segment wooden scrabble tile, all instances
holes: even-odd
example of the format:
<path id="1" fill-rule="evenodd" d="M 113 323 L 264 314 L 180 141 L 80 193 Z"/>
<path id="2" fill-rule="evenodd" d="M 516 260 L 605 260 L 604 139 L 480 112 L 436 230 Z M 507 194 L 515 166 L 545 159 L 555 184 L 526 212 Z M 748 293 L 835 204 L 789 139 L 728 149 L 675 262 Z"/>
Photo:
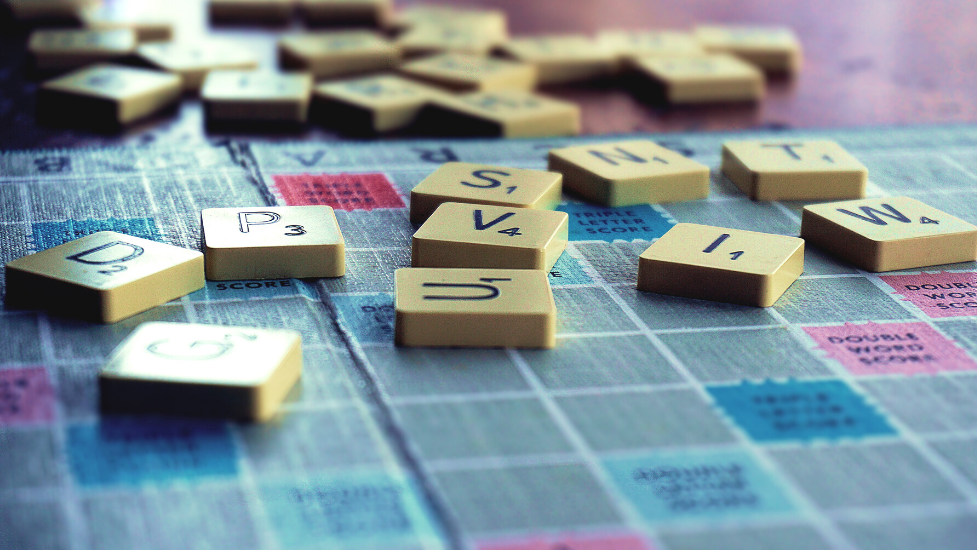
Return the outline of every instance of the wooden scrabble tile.
<path id="1" fill-rule="evenodd" d="M 977 227 L 919 201 L 908 197 L 860 199 L 804 206 L 802 218 L 801 238 L 865 270 L 876 272 L 915 268 L 977 260 Z"/>
<path id="2" fill-rule="evenodd" d="M 38 110 L 46 117 L 53 120 L 82 120 L 109 125 L 124 125 L 155 113 L 176 102 L 182 93 L 180 77 L 173 74 L 152 70 L 100 64 L 78 70 L 67 75 L 45 82 L 40 86 L 37 97 Z"/>
<path id="3" fill-rule="evenodd" d="M 201 215 L 207 278 L 212 280 L 332 277 L 339 277 L 345 275 L 345 242 L 332 207 L 327 206 L 289 206 L 283 207 L 227 208 L 203 209 Z"/>
<path id="4" fill-rule="evenodd" d="M 412 237 L 412 267 L 531 269 L 550 270 L 566 248 L 568 237 L 568 214 L 556 211 L 447 202 L 440 205 Z"/>
<path id="5" fill-rule="evenodd" d="M 604 48 L 623 61 L 631 61 L 637 58 L 646 57 L 673 57 L 687 55 L 698 55 L 704 53 L 703 48 L 691 33 L 675 31 L 631 31 L 615 30 L 613 31 L 602 31 L 597 34 L 597 41 Z"/>
<path id="6" fill-rule="evenodd" d="M 282 24 L 290 21 L 294 10 L 295 0 L 208 0 L 208 7 L 210 19 L 216 22 L 251 22 L 265 24 Z"/>
<path id="7" fill-rule="evenodd" d="M 506 36 L 483 30 L 477 26 L 470 26 L 463 21 L 448 20 L 440 23 L 425 23 L 415 25 L 398 37 L 396 43 L 401 49 L 406 57 L 412 57 L 450 52 L 484 56 L 490 53 L 492 49 L 500 45 L 506 40 Z"/>
<path id="8" fill-rule="evenodd" d="M 243 327 L 181 323 L 142 323 L 113 351 L 99 375 L 99 389 L 101 410 L 108 412 L 186 415 L 265 421 L 271 418 L 301 375 L 302 367 L 301 335 L 298 331 Z"/>
<path id="9" fill-rule="evenodd" d="M 278 43 L 279 64 L 284 68 L 310 72 L 316 79 L 394 68 L 400 61 L 400 53 L 397 47 L 379 34 L 369 31 L 337 31 L 329 32 L 302 33 L 281 38 Z"/>
<path id="10" fill-rule="evenodd" d="M 134 53 L 137 44 L 135 31 L 128 29 L 117 29 L 115 30 L 37 30 L 31 34 L 28 45 L 28 50 L 32 57 L 36 69 L 44 71 L 76 68 L 93 63 L 121 58 Z"/>
<path id="11" fill-rule="evenodd" d="M 398 11 L 394 21 L 395 26 L 402 28 L 411 28 L 419 26 L 438 25 L 468 30 L 473 33 L 505 39 L 508 35 L 507 13 L 500 9 L 470 8 L 471 7 L 460 8 L 444 5 L 437 5 L 415 4 Z"/>
<path id="12" fill-rule="evenodd" d="M 694 36 L 708 52 L 733 54 L 769 72 L 783 72 L 794 73 L 800 70 L 802 62 L 802 49 L 800 43 L 791 29 L 784 27 L 709 25 L 701 25 L 694 28 Z"/>
<path id="13" fill-rule="evenodd" d="M 44 309 L 104 323 L 113 323 L 200 289 L 204 284 L 204 259 L 200 252 L 113 232 L 103 231 L 9 262 L 5 265 L 7 305 L 19 308 Z"/>
<path id="14" fill-rule="evenodd" d="M 306 120 L 311 99 L 312 79 L 311 75 L 303 73 L 276 73 L 260 71 L 220 71 L 210 71 L 206 78 L 200 94 L 204 105 L 208 121 L 257 121 L 295 123 L 302 123 Z"/>
<path id="15" fill-rule="evenodd" d="M 132 29 L 135 33 L 137 43 L 164 41 L 172 41 L 174 24 L 172 15 L 168 15 L 160 4 L 140 3 L 115 3 L 86 9 L 79 11 L 79 17 L 84 28 L 92 30 Z"/>
<path id="16" fill-rule="evenodd" d="M 536 93 L 514 90 L 500 90 L 491 92 L 476 92 L 454 96 L 440 96 L 433 98 L 420 117 L 428 130 L 440 135 L 474 136 L 479 135 L 510 137 L 543 137 L 576 135 L 580 133 L 580 109 L 576 104 L 547 97 Z"/>
<path id="17" fill-rule="evenodd" d="M 466 54 L 448 53 L 433 56 L 409 62 L 401 66 L 399 70 L 404 74 L 410 77 L 435 84 L 458 91 L 489 91 L 510 89 L 521 90 L 533 90 L 536 82 L 536 70 L 533 65 L 501 59 Z"/>
<path id="18" fill-rule="evenodd" d="M 761 307 L 770 307 L 803 272 L 804 254 L 804 240 L 794 237 L 685 223 L 678 223 L 640 255 L 637 286 L 639 290 L 686 297 Z"/>
<path id="19" fill-rule="evenodd" d="M 835 142 L 826 140 L 773 140 L 769 141 L 737 141 L 724 143 L 722 153 L 722 172 L 741 190 L 755 200 L 849 199 L 865 197 L 868 169 Z"/>
<path id="20" fill-rule="evenodd" d="M 14 17 L 19 20 L 53 19 L 76 20 L 80 10 L 89 9 L 100 5 L 103 0 L 6 0 L 5 2 Z"/>
<path id="21" fill-rule="evenodd" d="M 344 25 L 363 24 L 384 27 L 388 25 L 393 17 L 393 0 L 299 0 L 300 9 L 306 22 L 312 25 Z"/>
<path id="22" fill-rule="evenodd" d="M 508 41 L 501 48 L 507 55 L 518 60 L 535 65 L 538 72 L 537 80 L 540 85 L 571 83 L 595 79 L 613 73 L 617 66 L 617 60 L 614 54 L 600 43 L 584 35 L 551 35 L 545 36 L 516 38 Z"/>
<path id="23" fill-rule="evenodd" d="M 708 167 L 649 141 L 627 141 L 621 142 L 575 146 L 550 150 L 548 170 L 564 174 L 564 187 L 572 190 L 588 200 L 609 206 L 685 201 L 706 198 L 709 193 L 709 171 Z"/>
<path id="24" fill-rule="evenodd" d="M 191 43 L 156 43 L 140 45 L 137 49 L 138 55 L 150 65 L 181 76 L 185 91 L 199 91 L 207 74 L 213 70 L 241 70 L 256 69 L 258 65 L 256 56 L 246 48 L 242 48 L 240 45 L 216 41 L 202 41 Z"/>
<path id="25" fill-rule="evenodd" d="M 417 347 L 488 347 L 551 348 L 555 346 L 556 307 L 544 270 L 405 268 L 395 271 L 395 341 L 397 345 Z"/>
<path id="26" fill-rule="evenodd" d="M 404 128 L 413 122 L 429 99 L 444 92 L 395 75 L 380 75 L 341 81 L 330 81 L 318 85 L 313 89 L 314 114 L 320 122 L 354 133 L 382 133 Z"/>
<path id="27" fill-rule="evenodd" d="M 410 221 L 415 224 L 424 222 L 443 202 L 452 202 L 501 206 L 513 208 L 554 209 L 562 200 L 562 174 L 544 171 L 459 162 L 449 162 L 442 165 L 412 189 L 410 200 Z"/>
<path id="28" fill-rule="evenodd" d="M 714 102 L 757 101 L 763 98 L 765 80 L 762 72 L 757 68 L 733 56 L 725 54 L 706 54 L 708 55 L 656 58 L 658 57 L 644 57 L 633 60 L 636 68 L 649 78 L 659 94 L 672 103 L 697 103 Z"/>

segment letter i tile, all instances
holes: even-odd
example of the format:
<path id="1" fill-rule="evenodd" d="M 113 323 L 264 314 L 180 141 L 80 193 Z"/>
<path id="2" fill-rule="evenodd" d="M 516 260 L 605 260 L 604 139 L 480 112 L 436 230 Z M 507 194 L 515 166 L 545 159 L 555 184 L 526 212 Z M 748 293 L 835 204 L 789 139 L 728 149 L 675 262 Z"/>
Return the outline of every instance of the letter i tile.
<path id="1" fill-rule="evenodd" d="M 5 267 L 6 283 L 6 305 L 16 308 L 38 308 L 104 323 L 113 323 L 200 289 L 204 284 L 203 257 L 200 252 L 119 233 L 103 231 L 7 263 Z"/>
<path id="2" fill-rule="evenodd" d="M 804 240 L 794 237 L 685 223 L 676 225 L 640 255 L 637 288 L 644 291 L 761 307 L 770 307 L 803 272 Z"/>
<path id="3" fill-rule="evenodd" d="M 556 305 L 544 270 L 404 268 L 395 271 L 395 341 L 397 345 L 416 347 L 491 347 L 550 348 L 555 347 Z"/>
<path id="4" fill-rule="evenodd" d="M 339 277 L 345 275 L 345 243 L 333 209 L 328 206 L 289 206 L 283 207 L 225 208 L 206 209 L 201 212 L 202 230 L 205 250 L 207 279 L 214 280 L 331 277 Z"/>

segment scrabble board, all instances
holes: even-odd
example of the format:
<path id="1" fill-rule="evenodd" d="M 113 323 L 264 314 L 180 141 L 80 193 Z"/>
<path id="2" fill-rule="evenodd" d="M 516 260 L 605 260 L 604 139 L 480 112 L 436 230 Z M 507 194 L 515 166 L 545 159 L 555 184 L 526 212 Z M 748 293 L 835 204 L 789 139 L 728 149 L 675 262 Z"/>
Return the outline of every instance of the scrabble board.
<path id="1" fill-rule="evenodd" d="M 41 312 L 4 309 L 0 317 L 0 548 L 462 548 L 483 550 L 748 548 L 753 549 L 973 549 L 977 529 L 977 263 L 878 274 L 861 271 L 809 245 L 802 275 L 770 309 L 637 292 L 638 255 L 677 222 L 798 236 L 803 202 L 752 202 L 718 170 L 724 140 L 834 139 L 869 168 L 869 197 L 905 195 L 977 224 L 977 125 L 873 129 L 749 132 L 537 139 L 346 142 L 225 142 L 209 145 L 9 151 L 0 153 L 0 257 L 5 262 L 103 229 L 200 250 L 200 209 L 263 205 L 330 205 L 347 240 L 344 278 L 208 281 L 203 289 L 115 324 L 95 324 Z M 569 214 L 569 247 L 548 274 L 557 306 L 557 341 L 554 350 L 396 348 L 394 343 L 393 270 L 410 265 L 409 191 L 446 160 L 544 169 L 549 148 L 644 137 L 711 167 L 711 196 L 700 201 L 612 208 L 565 200 L 559 209 Z M 302 335 L 304 372 L 278 417 L 265 424 L 98 414 L 97 376 L 111 350 L 142 322 L 169 321 L 298 330 Z"/>

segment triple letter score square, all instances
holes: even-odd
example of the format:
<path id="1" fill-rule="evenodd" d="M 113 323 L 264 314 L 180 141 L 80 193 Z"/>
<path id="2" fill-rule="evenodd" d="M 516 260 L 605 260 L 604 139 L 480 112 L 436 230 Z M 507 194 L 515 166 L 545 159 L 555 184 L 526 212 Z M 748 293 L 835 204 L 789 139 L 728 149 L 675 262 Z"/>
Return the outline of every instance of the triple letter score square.
<path id="1" fill-rule="evenodd" d="M 909 197 L 890 197 L 826 203 L 804 206 L 802 218 L 801 237 L 821 248 L 865 270 L 876 272 L 915 268 L 977 260 L 977 227 L 951 215 Z"/>
<path id="2" fill-rule="evenodd" d="M 742 191 L 752 199 L 758 200 L 855 199 L 865 197 L 868 175 L 868 169 L 834 141 L 825 140 L 807 141 L 740 141 L 724 143 L 722 151 L 722 172 Z"/>
<path id="3" fill-rule="evenodd" d="M 799 238 L 741 230 L 685 223 L 678 223 L 640 255 L 637 286 L 639 290 L 686 297 L 760 307 L 770 307 L 803 272 L 804 252 L 804 240 Z"/>
<path id="4" fill-rule="evenodd" d="M 565 250 L 568 240 L 568 213 L 555 211 L 446 202 L 436 210 L 412 237 L 412 267 L 536 269 L 550 270 Z"/>
<path id="5" fill-rule="evenodd" d="M 444 202 L 452 202 L 493 205 L 517 208 L 553 209 L 561 202 L 563 176 L 559 173 L 537 170 L 458 162 L 449 162 L 444 164 L 413 188 L 410 199 L 410 221 L 415 224 L 422 223 Z"/>
<path id="6" fill-rule="evenodd" d="M 403 268 L 395 271 L 395 344 L 402 346 L 551 348 L 555 346 L 556 308 L 545 270 Z"/>
<path id="7" fill-rule="evenodd" d="M 113 323 L 198 290 L 204 286 L 204 259 L 200 252 L 110 231 L 103 231 L 6 263 L 6 302 L 8 306 L 18 308 L 39 308 L 103 323 Z"/>
<path id="8" fill-rule="evenodd" d="M 345 242 L 333 209 L 328 206 L 287 206 L 282 207 L 228 208 L 203 209 L 201 213 L 202 230 L 206 261 L 206 275 L 209 280 L 219 280 L 330 277 L 339 277 L 345 275 Z"/>
<path id="9" fill-rule="evenodd" d="M 562 173 L 564 177 L 564 186 L 588 200 L 611 207 L 641 204 L 685 201 L 706 198 L 709 193 L 709 167 L 649 141 L 629 141 L 624 142 L 584 145 L 550 150 L 548 170 Z"/>
<path id="10" fill-rule="evenodd" d="M 114 350 L 99 375 L 101 410 L 115 412 L 168 414 L 236 418 L 262 421 L 272 417 L 301 374 L 302 366 L 301 334 L 295 331 L 196 324 L 152 322 L 142 324 Z"/>

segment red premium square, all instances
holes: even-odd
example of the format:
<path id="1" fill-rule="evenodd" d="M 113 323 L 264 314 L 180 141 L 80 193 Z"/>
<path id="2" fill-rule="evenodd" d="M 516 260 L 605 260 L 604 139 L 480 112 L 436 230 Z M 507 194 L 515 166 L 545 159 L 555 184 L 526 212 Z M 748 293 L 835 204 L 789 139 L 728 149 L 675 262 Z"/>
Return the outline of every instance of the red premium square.
<path id="1" fill-rule="evenodd" d="M 54 418 L 55 393 L 49 381 L 46 370 L 42 367 L 31 367 L 15 369 L 0 370 L 0 426 L 20 424 L 53 422 Z"/>
<path id="2" fill-rule="evenodd" d="M 405 208 L 406 205 L 394 186 L 383 173 L 369 173 L 367 174 L 326 174 L 278 175 L 272 176 L 278 193 L 287 206 L 306 205 L 326 205 L 339 210 L 372 210 L 378 208 Z"/>

